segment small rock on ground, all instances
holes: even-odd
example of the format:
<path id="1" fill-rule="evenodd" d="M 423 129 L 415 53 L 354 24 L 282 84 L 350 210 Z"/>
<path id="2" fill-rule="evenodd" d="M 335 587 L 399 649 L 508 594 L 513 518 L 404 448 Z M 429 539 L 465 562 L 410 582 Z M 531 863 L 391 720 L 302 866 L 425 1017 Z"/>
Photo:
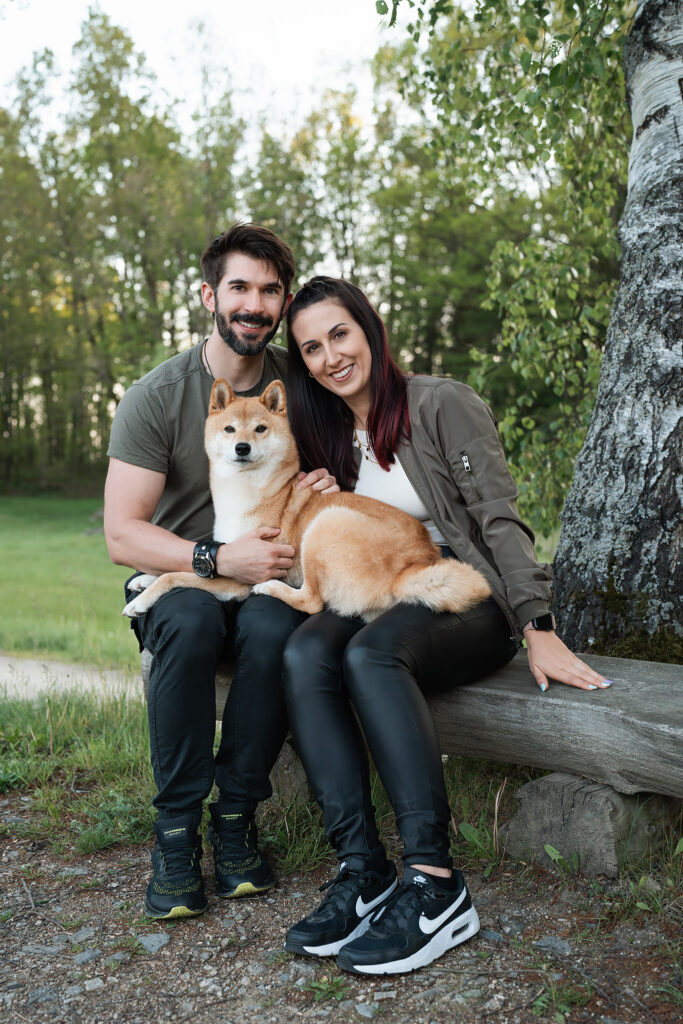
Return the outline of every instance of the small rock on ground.
<path id="1" fill-rule="evenodd" d="M 571 953 L 571 948 L 568 942 L 564 939 L 554 936 L 547 936 L 533 943 L 533 946 L 537 949 L 550 952 L 560 956 L 564 956 Z"/>
<path id="2" fill-rule="evenodd" d="M 148 933 L 146 934 L 140 934 L 136 936 L 137 940 L 148 952 L 153 953 L 157 952 L 169 943 L 170 939 L 169 935 L 165 933 Z"/>

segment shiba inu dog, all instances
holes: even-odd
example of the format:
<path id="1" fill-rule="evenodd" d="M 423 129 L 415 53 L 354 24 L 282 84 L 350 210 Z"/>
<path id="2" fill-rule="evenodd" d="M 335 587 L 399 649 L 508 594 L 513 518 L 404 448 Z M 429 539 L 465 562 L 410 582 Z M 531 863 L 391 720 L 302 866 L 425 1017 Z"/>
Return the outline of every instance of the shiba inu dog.
<path id="1" fill-rule="evenodd" d="M 157 577 L 137 577 L 137 589 L 150 585 L 125 606 L 123 614 L 133 618 L 146 612 L 160 596 L 177 587 L 205 588 L 221 600 L 244 599 L 250 592 L 272 596 L 309 615 L 326 608 L 342 616 L 359 616 L 368 621 L 400 602 L 426 605 L 434 611 L 462 612 L 491 594 L 485 578 L 470 565 L 443 557 L 422 523 L 395 507 L 348 492 L 326 494 L 296 487 L 299 461 L 296 445 L 287 421 L 285 388 L 281 381 L 273 381 L 260 397 L 237 398 L 228 383 L 220 378 L 213 385 L 205 431 L 205 446 L 210 465 L 210 483 L 215 511 L 214 541 L 231 542 L 257 526 L 280 526 L 278 541 L 295 547 L 294 563 L 284 580 L 269 580 L 253 587 L 228 578 L 203 579 L 193 573 L 173 572 Z"/>

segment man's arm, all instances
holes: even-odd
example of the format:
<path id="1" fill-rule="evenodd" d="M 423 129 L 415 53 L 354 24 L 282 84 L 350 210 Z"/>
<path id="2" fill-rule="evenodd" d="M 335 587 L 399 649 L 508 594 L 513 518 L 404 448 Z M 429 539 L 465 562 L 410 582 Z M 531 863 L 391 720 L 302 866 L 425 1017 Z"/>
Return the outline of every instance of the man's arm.
<path id="1" fill-rule="evenodd" d="M 104 531 L 110 557 L 113 562 L 156 575 L 171 571 L 192 571 L 194 544 L 150 522 L 164 489 L 166 476 L 111 457 L 105 489 Z M 295 550 L 289 545 L 274 544 L 270 541 L 281 532 L 277 528 L 259 527 L 245 534 L 234 542 L 220 546 L 217 556 L 217 568 L 220 574 L 248 584 L 279 578 L 282 570 L 291 568 Z"/>
<path id="2" fill-rule="evenodd" d="M 112 562 L 157 575 L 167 571 L 192 571 L 193 542 L 182 539 L 169 531 L 150 523 L 164 490 L 166 478 L 164 474 L 111 458 L 104 493 L 104 531 L 109 554 Z"/>

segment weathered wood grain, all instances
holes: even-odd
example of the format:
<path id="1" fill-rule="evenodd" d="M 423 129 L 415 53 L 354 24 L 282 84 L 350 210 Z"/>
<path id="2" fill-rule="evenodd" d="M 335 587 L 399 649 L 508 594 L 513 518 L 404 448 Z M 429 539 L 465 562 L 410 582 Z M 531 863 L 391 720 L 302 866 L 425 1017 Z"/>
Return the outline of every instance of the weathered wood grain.
<path id="1" fill-rule="evenodd" d="M 518 809 L 510 821 L 503 825 L 500 831 L 506 853 L 516 859 L 534 860 L 548 868 L 553 863 L 545 848 L 547 843 L 559 851 L 571 866 L 574 862 L 584 876 L 591 877 L 603 874 L 615 878 L 622 864 L 638 861 L 659 839 L 663 829 L 675 813 L 677 800 L 652 794 L 637 796 L 618 793 L 612 787 L 568 774 L 557 772 L 528 783 L 516 791 Z"/>
<path id="2" fill-rule="evenodd" d="M 608 784 L 621 793 L 650 792 L 683 797 L 683 670 L 680 666 L 582 655 L 583 660 L 614 683 L 608 690 L 583 691 L 552 682 L 548 691 L 542 694 L 529 672 L 525 651 L 520 653 L 508 666 L 483 680 L 455 690 L 430 702 L 444 752 L 464 756 L 518 763 L 574 774 Z"/>
<path id="3" fill-rule="evenodd" d="M 683 797 L 683 670 L 680 666 L 592 656 L 581 656 L 592 668 L 614 681 L 608 690 L 582 691 L 552 682 L 548 691 L 542 694 L 529 671 L 525 652 L 521 651 L 509 665 L 486 678 L 429 700 L 445 754 L 522 764 L 566 772 L 608 784 L 621 793 L 649 792 Z M 221 672 L 217 677 L 217 716 L 221 718 L 230 678 Z M 143 666 L 149 668 L 149 654 L 143 653 Z"/>

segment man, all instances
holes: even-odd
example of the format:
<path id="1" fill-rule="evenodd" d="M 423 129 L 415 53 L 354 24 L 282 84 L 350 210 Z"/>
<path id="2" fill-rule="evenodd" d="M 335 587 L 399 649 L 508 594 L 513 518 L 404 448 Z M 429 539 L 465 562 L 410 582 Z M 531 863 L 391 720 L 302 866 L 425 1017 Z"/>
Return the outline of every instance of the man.
<path id="1" fill-rule="evenodd" d="M 210 807 L 209 841 L 213 851 L 217 894 L 226 898 L 265 891 L 276 884 L 269 864 L 259 849 L 253 816 L 257 803 L 271 795 L 269 775 L 287 731 L 281 681 L 281 658 L 286 639 L 306 617 L 269 597 L 253 596 L 242 603 L 223 604 L 206 591 L 176 588 L 133 624 L 141 644 L 153 653 L 148 699 L 152 767 L 157 788 L 153 876 L 146 891 L 145 912 L 154 919 L 193 916 L 206 910 L 198 832 L 203 802 L 216 782 L 220 796 Z M 228 576 L 249 584 L 283 576 L 292 563 L 294 548 L 277 542 L 278 529 L 265 524 L 230 543 L 213 544 L 213 515 L 203 434 L 213 378 L 225 377 L 238 395 L 260 394 L 271 380 L 286 378 L 286 351 L 269 344 L 290 304 L 294 262 L 290 248 L 268 229 L 246 224 L 234 226 L 209 244 L 202 255 L 202 301 L 214 318 L 213 332 L 202 343 L 164 362 L 134 384 L 122 398 L 114 420 L 109 450 L 110 462 L 105 491 L 105 534 L 111 561 L 153 574 L 176 570 Z M 214 760 L 216 662 L 226 652 L 234 657 L 235 671 L 224 715 L 220 747 Z M 334 480 L 322 469 L 303 478 L 300 485 L 337 489 Z"/>

